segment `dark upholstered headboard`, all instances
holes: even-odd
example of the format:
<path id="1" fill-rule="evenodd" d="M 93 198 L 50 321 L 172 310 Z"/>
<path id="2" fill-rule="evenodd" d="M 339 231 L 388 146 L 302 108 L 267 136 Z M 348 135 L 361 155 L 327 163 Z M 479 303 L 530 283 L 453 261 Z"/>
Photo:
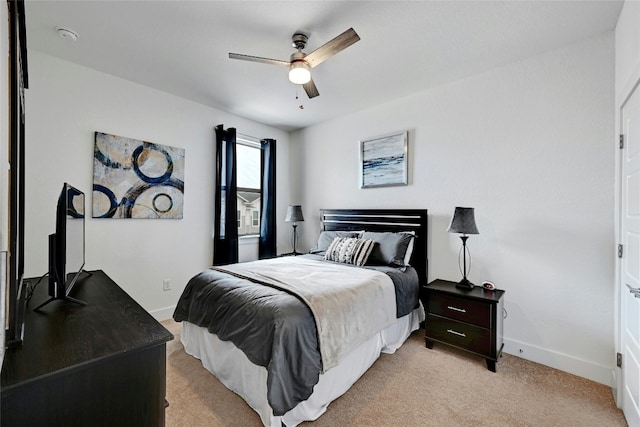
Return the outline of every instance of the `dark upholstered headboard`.
<path id="1" fill-rule="evenodd" d="M 427 217 L 428 210 L 424 209 L 320 209 L 321 231 L 345 230 L 386 231 L 392 232 L 414 231 L 416 236 L 411 264 L 417 271 L 421 284 L 427 284 L 428 270 L 427 245 L 428 230 Z"/>

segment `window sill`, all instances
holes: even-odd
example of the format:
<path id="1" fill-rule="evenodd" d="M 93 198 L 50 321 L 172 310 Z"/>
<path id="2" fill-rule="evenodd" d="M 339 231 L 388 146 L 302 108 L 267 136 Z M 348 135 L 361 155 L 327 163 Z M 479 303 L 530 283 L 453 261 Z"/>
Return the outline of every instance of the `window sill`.
<path id="1" fill-rule="evenodd" d="M 238 239 L 238 244 L 241 245 L 255 244 L 259 242 L 259 235 L 247 235 L 243 236 L 239 236 Z"/>

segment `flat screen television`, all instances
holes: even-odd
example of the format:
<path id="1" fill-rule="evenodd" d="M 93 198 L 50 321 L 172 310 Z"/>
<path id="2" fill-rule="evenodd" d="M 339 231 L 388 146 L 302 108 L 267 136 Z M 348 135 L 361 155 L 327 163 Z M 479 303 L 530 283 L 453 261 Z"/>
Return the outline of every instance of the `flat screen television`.
<path id="1" fill-rule="evenodd" d="M 56 224 L 55 233 L 49 235 L 49 299 L 34 309 L 38 310 L 53 301 L 61 299 L 85 305 L 85 303 L 68 295 L 79 279 L 85 263 L 85 196 L 83 192 L 65 182 L 58 199 L 56 213 Z"/>

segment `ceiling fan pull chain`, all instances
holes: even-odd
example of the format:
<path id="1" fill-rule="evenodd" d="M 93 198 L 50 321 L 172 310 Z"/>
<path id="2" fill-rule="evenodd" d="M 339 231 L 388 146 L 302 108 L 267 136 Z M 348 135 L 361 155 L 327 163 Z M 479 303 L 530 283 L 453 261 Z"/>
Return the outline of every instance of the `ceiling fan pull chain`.
<path id="1" fill-rule="evenodd" d="M 301 85 L 296 85 L 296 93 L 295 97 L 296 101 L 299 100 L 299 86 Z M 304 109 L 304 105 L 303 104 L 299 104 L 298 107 L 300 110 Z"/>

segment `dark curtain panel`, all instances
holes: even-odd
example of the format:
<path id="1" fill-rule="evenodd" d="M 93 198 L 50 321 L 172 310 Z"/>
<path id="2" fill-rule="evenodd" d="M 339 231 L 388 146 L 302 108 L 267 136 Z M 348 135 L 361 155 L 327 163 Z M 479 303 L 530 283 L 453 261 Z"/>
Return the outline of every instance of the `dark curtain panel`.
<path id="1" fill-rule="evenodd" d="M 260 224 L 259 255 L 259 259 L 272 258 L 277 256 L 276 239 L 276 141 L 272 139 L 265 139 L 261 141 L 261 172 L 262 176 L 261 195 L 261 217 Z"/>
<path id="2" fill-rule="evenodd" d="M 224 265 L 238 262 L 237 202 L 236 171 L 236 128 L 230 128 L 225 131 L 222 124 L 215 127 L 216 139 L 216 178 L 215 201 L 214 241 L 213 254 L 213 265 Z"/>

